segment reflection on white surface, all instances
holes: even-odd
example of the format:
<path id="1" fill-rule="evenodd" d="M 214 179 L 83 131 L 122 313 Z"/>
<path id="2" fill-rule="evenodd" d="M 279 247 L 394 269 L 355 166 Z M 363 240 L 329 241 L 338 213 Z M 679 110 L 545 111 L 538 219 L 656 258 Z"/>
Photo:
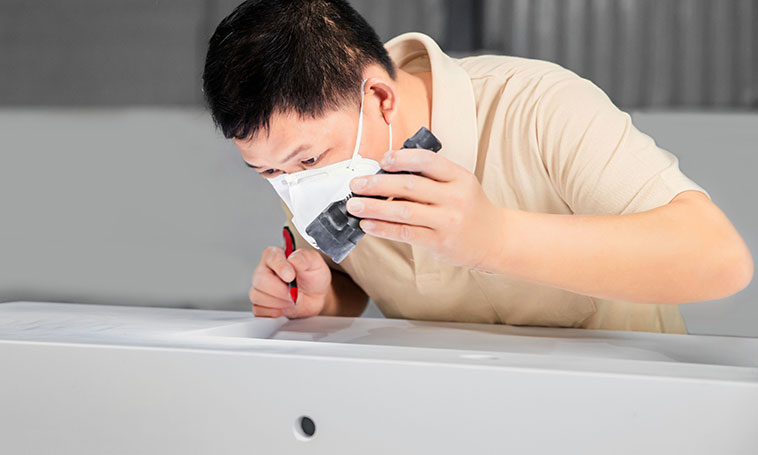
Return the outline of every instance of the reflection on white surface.
<path id="1" fill-rule="evenodd" d="M 295 345 L 288 342 L 309 342 L 308 346 L 334 347 L 340 345 L 376 347 L 415 348 L 483 352 L 462 358 L 488 359 L 488 353 L 501 353 L 558 358 L 605 359 L 758 368 L 758 339 L 744 338 L 582 330 L 461 323 L 449 323 L 363 318 L 318 317 L 299 320 L 256 318 L 249 313 L 138 307 L 125 307 L 25 302 L 0 305 L 0 339 L 185 347 L 215 349 L 263 349 L 267 346 L 285 346 L 291 351 Z"/>

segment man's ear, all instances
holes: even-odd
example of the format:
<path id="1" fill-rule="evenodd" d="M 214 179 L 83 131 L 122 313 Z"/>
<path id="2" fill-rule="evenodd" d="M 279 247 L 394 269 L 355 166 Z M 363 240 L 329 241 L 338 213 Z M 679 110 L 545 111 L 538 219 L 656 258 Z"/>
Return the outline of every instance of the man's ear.
<path id="1" fill-rule="evenodd" d="M 397 101 L 398 103 L 396 88 L 394 82 L 389 79 L 381 77 L 371 77 L 367 79 L 366 88 L 370 95 L 377 98 L 381 114 L 387 124 L 391 124 L 395 119 L 397 112 Z"/>

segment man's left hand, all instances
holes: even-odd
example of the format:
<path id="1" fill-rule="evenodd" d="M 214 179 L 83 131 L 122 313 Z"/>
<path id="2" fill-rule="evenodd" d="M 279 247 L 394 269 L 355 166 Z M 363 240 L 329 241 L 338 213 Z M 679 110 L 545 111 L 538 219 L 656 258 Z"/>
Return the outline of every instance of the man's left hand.
<path id="1" fill-rule="evenodd" d="M 493 255 L 499 255 L 504 244 L 505 210 L 492 204 L 474 175 L 462 167 L 443 157 L 428 150 L 418 149 L 403 149 L 386 153 L 381 162 L 382 168 L 388 172 L 410 171 L 414 174 L 381 174 L 354 178 L 349 186 L 355 194 L 369 196 L 380 196 L 394 200 L 359 197 L 353 197 L 348 201 L 347 208 L 350 213 L 361 218 L 360 226 L 367 234 L 392 240 L 400 241 L 423 247 L 438 259 L 456 265 L 478 268 L 484 266 Z"/>

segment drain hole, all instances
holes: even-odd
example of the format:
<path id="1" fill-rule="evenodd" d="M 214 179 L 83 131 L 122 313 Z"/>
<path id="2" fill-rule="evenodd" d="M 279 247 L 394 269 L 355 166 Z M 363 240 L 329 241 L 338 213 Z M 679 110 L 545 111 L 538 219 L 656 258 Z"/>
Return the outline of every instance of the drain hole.
<path id="1" fill-rule="evenodd" d="M 312 438 L 315 433 L 316 429 L 315 422 L 309 417 L 305 416 L 301 416 L 297 421 L 295 426 L 297 435 L 302 439 L 308 439 Z"/>

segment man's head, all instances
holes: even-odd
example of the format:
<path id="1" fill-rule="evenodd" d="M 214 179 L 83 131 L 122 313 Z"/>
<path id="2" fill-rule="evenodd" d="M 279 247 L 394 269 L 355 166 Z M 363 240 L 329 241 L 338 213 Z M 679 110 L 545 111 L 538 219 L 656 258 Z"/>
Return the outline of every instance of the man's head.
<path id="1" fill-rule="evenodd" d="M 344 0 L 248 0 L 222 21 L 210 40 L 203 77 L 205 97 L 215 122 L 225 136 L 234 140 L 245 160 L 267 177 L 328 164 L 348 158 L 353 149 L 357 125 L 361 82 L 367 78 L 364 114 L 364 135 L 359 153 L 374 158 L 387 150 L 387 123 L 391 123 L 396 107 L 394 80 L 395 68 L 377 35 L 364 19 Z"/>

